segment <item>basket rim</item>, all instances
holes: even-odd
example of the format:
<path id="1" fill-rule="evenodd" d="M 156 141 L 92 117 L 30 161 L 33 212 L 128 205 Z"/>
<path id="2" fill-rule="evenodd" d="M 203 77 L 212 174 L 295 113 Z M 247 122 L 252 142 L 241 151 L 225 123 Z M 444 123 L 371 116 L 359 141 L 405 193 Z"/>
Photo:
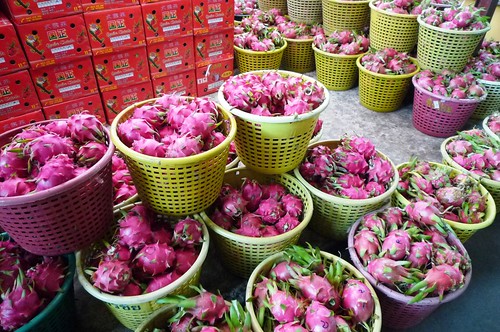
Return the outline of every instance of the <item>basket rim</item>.
<path id="1" fill-rule="evenodd" d="M 312 137 L 309 143 L 309 144 L 313 144 L 319 141 L 320 140 L 322 136 L 324 131 L 322 127 L 319 132 L 318 130 L 318 133 Z"/>
<path id="2" fill-rule="evenodd" d="M 90 178 L 94 176 L 99 172 L 110 162 L 115 150 L 115 146 L 111 138 L 110 132 L 103 124 L 103 129 L 108 140 L 108 145 L 107 150 L 103 157 L 98 162 L 81 174 L 57 186 L 38 192 L 31 193 L 26 195 L 9 197 L 0 197 L 0 206 L 7 206 L 31 203 L 48 199 L 57 195 L 60 195 L 65 192 L 68 192 L 79 186 Z M 7 137 L 12 136 L 24 129 L 33 125 L 46 124 L 56 121 L 65 121 L 68 119 L 53 119 L 51 120 L 46 120 L 28 124 L 23 126 L 21 126 L 0 134 L 0 137 Z"/>
<path id="3" fill-rule="evenodd" d="M 483 88 L 485 92 L 480 98 L 476 99 L 459 99 L 448 97 L 441 96 L 432 92 L 428 91 L 424 89 L 416 82 L 417 78 L 417 76 L 413 76 L 412 79 L 413 86 L 419 91 L 424 94 L 444 102 L 458 103 L 463 104 L 473 104 L 478 103 L 485 100 L 486 99 L 488 94 L 485 88 L 483 86 Z"/>
<path id="4" fill-rule="evenodd" d="M 420 15 L 410 14 L 403 14 L 395 13 L 379 9 L 380 8 L 375 7 L 374 2 L 378 0 L 371 0 L 369 3 L 370 8 L 381 14 L 403 18 L 410 18 L 415 19 Z"/>
<path id="5" fill-rule="evenodd" d="M 399 175 L 395 165 L 391 159 L 377 149 L 376 150 L 377 154 L 382 157 L 389 161 L 394 171 L 394 175 L 393 182 L 386 191 L 382 194 L 378 196 L 373 197 L 366 199 L 356 199 L 344 198 L 330 195 L 321 191 L 310 184 L 303 178 L 299 171 L 300 165 L 294 169 L 294 174 L 297 179 L 313 194 L 328 202 L 350 206 L 361 206 L 373 204 L 383 201 L 391 196 L 396 189 L 399 181 Z M 332 139 L 328 140 L 323 140 L 309 145 L 308 148 L 309 149 L 319 145 L 327 144 L 336 143 L 340 142 L 340 139 Z"/>
<path id="6" fill-rule="evenodd" d="M 318 48 L 313 44 L 312 45 L 312 49 L 319 54 L 324 56 L 333 58 L 337 58 L 354 59 L 362 56 L 368 53 L 369 52 L 365 52 L 353 55 L 337 54 L 326 52 Z M 346 0 L 346 2 L 353 2 L 353 0 Z"/>
<path id="7" fill-rule="evenodd" d="M 314 39 L 313 37 L 305 39 L 291 38 L 282 37 L 288 42 L 297 43 L 312 43 Z"/>
<path id="8" fill-rule="evenodd" d="M 381 331 L 382 325 L 382 308 L 377 294 L 374 288 L 361 272 L 353 265 L 340 257 L 324 251 L 320 251 L 321 255 L 333 262 L 339 261 L 346 268 L 358 279 L 360 279 L 369 289 L 372 295 L 374 302 L 374 315 L 376 315 L 372 331 L 376 332 Z M 257 318 L 254 311 L 252 302 L 248 300 L 252 297 L 254 285 L 263 269 L 269 264 L 276 262 L 285 260 L 284 251 L 273 254 L 257 265 L 248 279 L 245 293 L 246 307 L 251 317 L 252 322 L 256 322 Z M 262 328 L 258 329 L 252 323 L 255 332 L 263 332 Z"/>
<path id="9" fill-rule="evenodd" d="M 420 15 L 418 15 L 417 20 L 420 26 L 424 26 L 424 27 L 444 34 L 455 35 L 477 35 L 482 34 L 487 32 L 491 29 L 490 22 L 489 24 L 488 22 L 486 27 L 480 30 L 469 30 L 465 31 L 457 30 L 453 30 L 436 27 L 426 23 L 423 21 Z"/>
<path id="10" fill-rule="evenodd" d="M 500 116 L 500 113 L 496 112 L 494 113 L 489 115 L 483 119 L 482 124 L 483 130 L 487 133 L 489 137 L 495 140 L 500 141 L 500 136 L 492 131 L 488 124 L 489 119 L 493 116 Z"/>
<path id="11" fill-rule="evenodd" d="M 482 79 L 478 79 L 476 80 L 484 85 L 487 85 L 500 86 L 500 80 L 495 81 L 491 81 Z"/>
<path id="12" fill-rule="evenodd" d="M 83 288 L 91 295 L 99 300 L 107 303 L 127 305 L 134 304 L 141 304 L 157 300 L 157 299 L 170 293 L 195 275 L 199 269 L 201 269 L 208 253 L 210 239 L 208 229 L 204 222 L 201 222 L 203 231 L 203 243 L 198 257 L 194 263 L 181 277 L 170 284 L 153 292 L 134 296 L 122 296 L 109 294 L 102 291 L 92 285 L 86 277 L 83 268 L 82 255 L 82 251 L 78 251 L 75 253 L 76 261 L 76 268 L 78 280 Z M 197 214 L 191 215 L 198 220 L 202 221 L 202 218 Z M 140 201 L 125 207 L 122 209 L 125 209 L 140 203 Z"/>
<path id="13" fill-rule="evenodd" d="M 217 93 L 217 98 L 222 106 L 226 108 L 234 115 L 247 121 L 270 124 L 289 123 L 299 122 L 316 116 L 326 109 L 330 102 L 330 94 L 328 89 L 322 83 L 315 79 L 304 74 L 282 70 L 259 70 L 242 73 L 236 76 L 251 74 L 255 74 L 257 75 L 272 72 L 276 72 L 290 76 L 301 77 L 306 80 L 315 82 L 323 89 L 325 96 L 325 100 L 315 109 L 309 112 L 300 115 L 282 116 L 272 117 L 255 115 L 241 110 L 232 106 L 225 100 L 223 92 L 225 85 L 228 81 L 224 82 L 220 87 Z"/>
<path id="14" fill-rule="evenodd" d="M 420 70 L 420 67 L 416 58 L 410 57 L 410 61 L 416 66 L 416 70 L 413 72 L 405 74 L 399 75 L 392 75 L 376 73 L 373 72 L 368 70 L 361 65 L 361 58 L 363 57 L 358 57 L 357 61 L 356 59 L 356 64 L 360 71 L 361 71 L 367 74 L 387 80 L 400 80 L 410 78 L 417 74 Z"/>
<path id="15" fill-rule="evenodd" d="M 225 170 L 228 170 L 233 168 L 238 164 L 240 160 L 238 156 L 236 156 L 234 160 L 233 160 L 228 164 L 226 166 Z"/>
<path id="16" fill-rule="evenodd" d="M 475 224 L 470 224 L 453 221 L 448 219 L 442 218 L 447 224 L 454 228 L 462 230 L 477 230 L 485 228 L 491 225 L 495 219 L 496 215 L 496 209 L 495 202 L 493 198 L 489 192 L 479 181 L 468 174 L 460 170 L 450 166 L 441 163 L 433 162 L 429 162 L 429 164 L 436 166 L 442 167 L 451 172 L 455 172 L 459 173 L 464 174 L 471 178 L 473 181 L 478 183 L 481 194 L 487 195 L 487 205 L 485 213 L 485 218 L 482 222 Z M 397 199 L 405 204 L 409 204 L 411 202 L 403 196 L 400 192 L 396 190 L 394 194 Z M 408 162 L 404 162 L 396 166 L 398 170 L 408 164 Z"/>
<path id="17" fill-rule="evenodd" d="M 335 0 L 323 0 L 323 2 L 331 2 L 335 3 L 350 4 L 364 4 L 369 3 L 372 1 L 370 0 Z"/>
<path id="18" fill-rule="evenodd" d="M 245 244 L 258 245 L 267 245 L 282 242 L 300 234 L 307 226 L 312 218 L 313 212 L 313 200 L 308 190 L 296 178 L 291 175 L 286 173 L 278 174 L 265 174 L 260 173 L 258 174 L 268 178 L 284 178 L 291 181 L 297 185 L 302 186 L 308 203 L 311 208 L 304 212 L 304 216 L 298 226 L 291 230 L 275 236 L 265 237 L 253 237 L 241 235 L 226 230 L 214 223 L 205 211 L 199 213 L 203 220 L 212 231 L 225 238 Z M 234 173 L 241 171 L 259 173 L 244 167 L 238 167 L 226 171 L 227 174 Z"/>
<path id="19" fill-rule="evenodd" d="M 206 158 L 220 154 L 225 147 L 233 140 L 236 133 L 236 121 L 233 115 L 228 111 L 219 103 L 209 98 L 203 97 L 199 97 L 179 96 L 184 99 L 191 100 L 197 98 L 208 99 L 216 103 L 219 111 L 226 115 L 230 123 L 230 130 L 223 142 L 211 149 L 198 154 L 186 157 L 176 158 L 165 158 L 149 156 L 135 151 L 123 143 L 119 137 L 117 131 L 119 121 L 134 109 L 148 103 L 152 103 L 161 97 L 144 100 L 133 104 L 127 107 L 118 114 L 113 121 L 110 128 L 111 139 L 118 150 L 131 157 L 136 160 L 144 162 L 153 163 L 161 167 L 174 165 L 179 166 L 195 163 Z"/>
<path id="20" fill-rule="evenodd" d="M 287 41 L 284 37 L 284 44 L 279 48 L 269 51 L 255 51 L 241 48 L 235 45 L 233 45 L 235 51 L 242 53 L 245 53 L 250 55 L 254 55 L 273 54 L 283 52 L 287 46 Z"/>

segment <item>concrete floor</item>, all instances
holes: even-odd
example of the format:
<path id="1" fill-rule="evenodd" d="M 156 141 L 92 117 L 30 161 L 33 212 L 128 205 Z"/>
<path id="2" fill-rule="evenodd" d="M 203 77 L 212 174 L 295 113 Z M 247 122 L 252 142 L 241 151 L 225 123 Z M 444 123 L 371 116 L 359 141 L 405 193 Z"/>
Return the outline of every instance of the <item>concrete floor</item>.
<path id="1" fill-rule="evenodd" d="M 443 139 L 428 136 L 416 130 L 412 124 L 412 105 L 408 102 L 398 111 L 387 113 L 379 113 L 371 111 L 360 105 L 358 97 L 358 88 L 342 92 L 330 91 L 331 100 L 329 106 L 319 117 L 325 121 L 323 139 L 339 138 L 344 133 L 362 135 L 372 140 L 377 148 L 391 159 L 396 164 L 408 161 L 411 156 L 415 155 L 424 160 L 441 162 L 440 145 Z M 470 285 L 464 294 L 454 302 L 443 305 L 422 323 L 408 331 L 462 331 L 499 330 L 496 319 L 500 305 L 498 282 L 500 278 L 500 242 L 496 240 L 500 230 L 498 217 L 496 222 L 487 230 L 477 232 L 465 245 L 473 261 L 473 277 Z M 81 288 L 75 278 L 75 292 L 78 313 L 76 331 L 111 332 L 124 332 L 129 330 L 120 325 L 101 302 L 93 298 Z M 216 257 L 212 247 L 202 273 L 202 283 L 206 289 L 213 291 L 219 289 L 226 298 L 236 298 L 242 301 L 247 280 L 235 277 L 225 271 Z M 303 244 L 307 241 L 317 245 L 323 250 L 341 255 L 347 259 L 346 243 L 333 242 L 307 229 L 300 240 Z M 481 123 L 471 121 L 466 128 L 470 128 Z M 411 101 L 411 92 L 406 100 Z"/>

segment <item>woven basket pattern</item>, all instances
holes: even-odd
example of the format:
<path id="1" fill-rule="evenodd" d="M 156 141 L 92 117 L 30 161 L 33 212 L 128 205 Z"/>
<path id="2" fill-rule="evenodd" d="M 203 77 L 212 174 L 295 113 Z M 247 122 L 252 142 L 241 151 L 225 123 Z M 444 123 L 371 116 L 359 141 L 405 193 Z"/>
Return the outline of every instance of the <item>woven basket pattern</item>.
<path id="1" fill-rule="evenodd" d="M 229 119 L 231 123 L 227 138 L 221 144 L 210 150 L 197 155 L 181 158 L 157 158 L 138 153 L 129 148 L 122 143 L 117 134 L 117 126 L 131 116 L 136 107 L 154 102 L 155 98 L 128 106 L 114 120 L 111 127 L 111 136 L 113 141 L 122 154 L 132 177 L 140 198 L 144 204 L 159 214 L 172 215 L 185 215 L 200 212 L 213 203 L 219 194 L 228 156 L 230 142 L 236 133 L 236 126 L 233 115 L 218 106 L 222 119 Z"/>
<path id="2" fill-rule="evenodd" d="M 380 50 L 388 47 L 393 48 L 400 52 L 408 52 L 412 51 L 417 43 L 419 26 L 417 20 L 417 15 L 409 15 L 397 14 L 381 10 L 375 7 L 371 1 L 370 3 L 371 12 L 370 17 L 370 46 L 376 50 Z"/>
<path id="3" fill-rule="evenodd" d="M 351 1 L 353 0 L 322 0 L 323 20 L 323 26 L 326 35 L 330 35 L 334 31 L 339 30 L 357 30 L 359 31 L 369 25 L 370 13 L 369 0 Z"/>
<path id="4" fill-rule="evenodd" d="M 315 70 L 315 60 L 314 53 L 311 47 L 314 39 L 290 39 L 286 38 L 287 46 L 283 54 L 282 65 L 283 69 L 288 70 L 299 73 L 305 73 L 310 72 Z"/>
<path id="5" fill-rule="evenodd" d="M 297 23 L 301 23 L 310 24 L 320 23 L 323 21 L 322 4 L 321 0 L 287 0 L 288 13 L 291 20 Z"/>
<path id="6" fill-rule="evenodd" d="M 384 75 L 371 72 L 364 68 L 360 62 L 361 57 L 359 57 L 356 62 L 359 69 L 359 91 L 360 103 L 368 109 L 379 112 L 390 112 L 399 109 L 404 100 L 409 88 L 411 85 L 411 79 L 418 71 L 418 65 L 416 71 L 410 74 L 400 75 Z M 415 60 L 411 61 L 416 64 Z"/>
<path id="7" fill-rule="evenodd" d="M 418 17 L 418 22 L 420 25 L 418 35 L 417 56 L 421 69 L 429 69 L 436 72 L 446 68 L 452 70 L 459 72 L 463 70 L 468 60 L 472 55 L 479 43 L 490 28 L 489 27 L 482 30 L 472 31 L 461 31 L 449 30 L 436 27 L 427 24 Z"/>
<path id="8" fill-rule="evenodd" d="M 500 82 L 496 82 L 481 80 L 478 81 L 485 87 L 487 92 L 487 96 L 485 100 L 481 101 L 476 109 L 473 113 L 471 117 L 473 119 L 483 119 L 492 114 L 500 110 Z"/>
<path id="9" fill-rule="evenodd" d="M 237 67 L 241 73 L 252 71 L 261 70 L 269 70 L 276 69 L 276 70 L 280 68 L 284 52 L 287 47 L 287 43 L 285 40 L 285 45 L 278 49 L 271 51 L 267 51 L 261 52 L 244 49 L 234 46 L 235 54 L 234 52 Z"/>
<path id="10" fill-rule="evenodd" d="M 287 5 L 287 1 L 285 0 L 257 0 L 258 8 L 263 11 L 268 11 L 271 9 L 276 8 L 281 10 L 282 14 L 286 14 L 288 12 Z"/>
<path id="11" fill-rule="evenodd" d="M 250 275 L 257 265 L 266 258 L 276 253 L 281 251 L 297 242 L 302 232 L 308 224 L 311 219 L 313 208 L 313 202 L 308 191 L 299 181 L 289 174 L 273 175 L 267 175 L 255 172 L 245 168 L 237 168 L 226 172 L 224 182 L 233 186 L 239 188 L 243 182 L 243 178 L 248 178 L 257 180 L 260 184 L 267 184 L 273 182 L 282 184 L 286 188 L 288 192 L 297 196 L 303 201 L 303 216 L 300 224 L 295 228 L 278 236 L 258 238 L 243 236 L 227 231 L 216 225 L 205 212 L 200 214 L 211 231 L 211 238 L 215 243 L 217 253 L 225 267 L 236 275 L 246 278 Z"/>
<path id="12" fill-rule="evenodd" d="M 312 49 L 313 49 L 316 61 L 316 67 L 317 79 L 322 83 L 330 90 L 342 91 L 343 90 L 348 90 L 355 86 L 358 80 L 358 70 L 356 65 L 356 61 L 358 57 L 362 56 L 362 54 L 358 55 L 342 55 L 325 52 L 317 48 L 313 45 Z"/>
<path id="13" fill-rule="evenodd" d="M 413 124 L 416 129 L 428 135 L 436 137 L 448 137 L 453 135 L 465 125 L 472 114 L 479 104 L 479 100 L 462 100 L 442 97 L 423 89 L 417 84 L 415 79 L 413 79 L 413 84 L 415 88 L 414 92 L 413 113 Z"/>

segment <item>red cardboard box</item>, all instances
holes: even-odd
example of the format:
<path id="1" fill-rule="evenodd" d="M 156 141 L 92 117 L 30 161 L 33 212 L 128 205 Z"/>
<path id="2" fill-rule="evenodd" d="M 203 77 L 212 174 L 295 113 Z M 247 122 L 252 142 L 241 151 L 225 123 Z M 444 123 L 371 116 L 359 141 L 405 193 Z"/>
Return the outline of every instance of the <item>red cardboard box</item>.
<path id="1" fill-rule="evenodd" d="M 81 0 L 84 12 L 92 11 L 96 11 L 110 9 L 120 8 L 139 4 L 139 0 Z"/>
<path id="2" fill-rule="evenodd" d="M 33 123 L 45 120 L 42 110 L 37 110 L 18 116 L 13 116 L 6 119 L 0 121 L 0 133 L 26 125 L 30 123 Z"/>
<path id="3" fill-rule="evenodd" d="M 234 26 L 234 0 L 192 0 L 193 12 L 193 24 L 194 34 L 203 34 Z"/>
<path id="4" fill-rule="evenodd" d="M 180 36 L 191 35 L 193 31 L 192 18 L 192 9 L 190 0 L 172 0 L 141 5 L 142 9 L 143 21 L 145 29 L 146 39 L 148 44 L 162 42 L 172 36 Z"/>
<path id="5" fill-rule="evenodd" d="M 0 74 L 3 74 L 19 70 L 28 68 L 28 63 L 18 38 L 14 27 L 7 17 L 0 12 Z"/>
<path id="6" fill-rule="evenodd" d="M 181 72 L 195 68 L 195 59 L 193 47 L 193 36 L 185 36 L 183 37 L 172 37 L 167 41 L 161 43 L 149 45 L 147 47 L 149 65 L 152 79 L 165 76 L 175 73 Z"/>
<path id="7" fill-rule="evenodd" d="M 106 121 L 105 115 L 100 96 L 98 93 L 94 93 L 85 97 L 72 100 L 49 106 L 43 108 L 43 112 L 46 119 L 52 119 L 67 118 L 76 113 L 80 113 L 84 111 L 88 111 L 88 113 L 94 115 L 103 123 L 107 122 Z"/>
<path id="8" fill-rule="evenodd" d="M 188 96 L 196 96 L 196 81 L 195 70 L 189 70 L 189 71 L 157 78 L 152 80 L 154 95 L 155 93 L 155 97 L 159 97 L 164 94 L 176 93 L 181 95 Z"/>
<path id="9" fill-rule="evenodd" d="M 196 48 L 195 57 L 196 67 L 202 67 L 210 64 L 211 63 L 217 62 L 231 58 L 234 56 L 234 28 L 228 28 L 218 32 L 202 35 L 194 35 L 194 47 Z"/>
<path id="10" fill-rule="evenodd" d="M 115 90 L 101 93 L 102 101 L 107 119 L 108 123 L 111 124 L 116 115 L 129 106 L 137 102 L 153 98 L 153 93 L 151 81 L 145 82 L 128 86 Z"/>
<path id="11" fill-rule="evenodd" d="M 100 91 L 108 91 L 117 89 L 120 87 L 137 83 L 148 81 L 150 78 L 146 55 L 146 46 L 140 46 L 132 49 L 114 53 L 105 54 L 93 57 L 93 62 L 99 88 Z"/>
<path id="12" fill-rule="evenodd" d="M 76 14 L 82 12 L 81 0 L 49 0 L 45 1 L 29 0 L 4 0 L 4 4 L 6 5 L 6 14 L 12 18 L 12 21 L 18 24 L 30 23 L 32 22 L 51 19 Z"/>
<path id="13" fill-rule="evenodd" d="M 219 87 L 233 74 L 233 58 L 214 63 L 207 66 L 198 68 L 196 69 L 197 87 L 197 96 L 204 96 L 218 91 Z"/>
<path id="14" fill-rule="evenodd" d="M 135 5 L 127 7 L 91 12 L 85 12 L 84 16 L 90 39 L 90 44 L 94 55 L 109 53 L 118 51 L 132 47 L 145 44 L 145 38 L 140 5 Z"/>
<path id="15" fill-rule="evenodd" d="M 37 69 L 30 71 L 38 96 L 43 106 L 48 106 L 70 100 L 76 99 L 98 91 L 97 84 L 95 77 L 91 58 L 87 57 L 56 65 Z"/>
<path id="16" fill-rule="evenodd" d="M 40 103 L 30 76 L 28 70 L 22 70 L 20 71 L 0 76 L 0 120 L 3 120 L 13 116 L 24 114 L 35 110 L 40 109 Z"/>
<path id="17" fill-rule="evenodd" d="M 15 25 L 29 62 L 32 68 L 37 68 L 57 64 L 55 62 L 66 61 L 90 55 L 91 51 L 89 41 L 85 27 L 83 16 L 80 14 L 44 21 L 19 25 Z"/>

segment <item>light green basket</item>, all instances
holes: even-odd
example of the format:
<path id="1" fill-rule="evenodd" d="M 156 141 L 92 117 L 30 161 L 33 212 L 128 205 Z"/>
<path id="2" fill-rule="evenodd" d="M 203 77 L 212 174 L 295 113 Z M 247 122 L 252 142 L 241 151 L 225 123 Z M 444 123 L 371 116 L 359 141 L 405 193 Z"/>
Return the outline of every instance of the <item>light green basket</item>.
<path id="1" fill-rule="evenodd" d="M 259 9 L 266 12 L 273 8 L 280 9 L 283 15 L 287 14 L 288 10 L 287 5 L 287 1 L 285 0 L 259 0 L 257 1 L 258 7 Z"/>
<path id="2" fill-rule="evenodd" d="M 313 51 L 311 48 L 313 42 L 313 38 L 307 39 L 294 39 L 284 38 L 287 42 L 287 46 L 283 54 L 282 65 L 283 69 L 299 73 L 306 73 L 311 72 L 315 70 L 315 59 Z"/>
<path id="3" fill-rule="evenodd" d="M 351 199 L 333 196 L 323 192 L 310 184 L 301 175 L 298 166 L 294 171 L 295 176 L 310 192 L 313 200 L 314 206 L 313 216 L 310 225 L 313 230 L 322 235 L 336 240 L 343 241 L 347 239 L 349 229 L 353 223 L 362 216 L 370 212 L 378 209 L 388 203 L 392 193 L 396 190 L 399 179 L 397 171 L 395 166 L 390 159 L 380 152 L 376 151 L 378 156 L 391 162 L 392 169 L 394 170 L 394 178 L 390 186 L 386 192 L 378 196 L 366 199 Z M 340 144 L 340 140 L 328 140 L 310 144 L 309 149 L 322 144 L 328 146 L 334 150 Z"/>
<path id="4" fill-rule="evenodd" d="M 334 54 L 323 51 L 312 45 L 316 61 L 316 67 L 317 79 L 322 83 L 330 90 L 334 90 L 339 91 L 348 90 L 355 86 L 358 80 L 358 70 L 356 64 L 356 60 L 365 54 L 349 55 Z"/>
<path id="5" fill-rule="evenodd" d="M 274 69 L 277 70 L 280 68 L 284 52 L 287 47 L 287 42 L 288 41 L 284 40 L 284 44 L 281 48 L 270 51 L 256 51 L 244 49 L 234 45 L 235 57 L 236 63 L 240 73 L 259 70 L 270 70 Z"/>
<path id="6" fill-rule="evenodd" d="M 323 18 L 323 26 L 326 36 L 337 30 L 355 30 L 360 31 L 369 26 L 370 14 L 369 0 L 322 0 Z"/>
<path id="7" fill-rule="evenodd" d="M 298 23 L 312 24 L 319 23 L 323 22 L 322 4 L 321 0 L 287 0 L 288 15 L 289 15 L 291 21 Z"/>
<path id="8" fill-rule="evenodd" d="M 500 81 L 495 81 L 497 82 L 482 80 L 481 79 L 477 81 L 482 84 L 486 88 L 487 96 L 485 100 L 481 101 L 471 117 L 472 119 L 481 120 L 494 113 L 500 111 Z"/>
<path id="9" fill-rule="evenodd" d="M 492 139 L 500 143 L 500 136 L 491 130 L 491 129 L 488 125 L 489 117 L 490 119 L 491 115 L 489 115 L 483 120 L 482 125 L 483 129 L 486 134 Z M 500 113 L 496 112 L 495 115 L 497 115 Z M 500 111 L 500 107 L 498 110 Z"/>

